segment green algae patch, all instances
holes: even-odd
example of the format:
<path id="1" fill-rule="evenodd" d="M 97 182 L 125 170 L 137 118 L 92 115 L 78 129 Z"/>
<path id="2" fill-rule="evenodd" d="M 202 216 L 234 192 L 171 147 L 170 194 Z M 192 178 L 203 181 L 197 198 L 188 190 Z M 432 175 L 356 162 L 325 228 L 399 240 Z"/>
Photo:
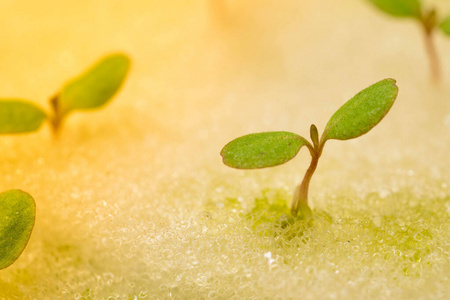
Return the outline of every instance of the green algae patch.
<path id="1" fill-rule="evenodd" d="M 381 207 L 372 207 L 372 211 L 355 210 L 347 211 L 341 215 L 337 213 L 329 214 L 319 209 L 313 209 L 312 218 L 307 221 L 293 218 L 289 213 L 288 203 L 289 195 L 282 189 L 266 189 L 253 200 L 254 204 L 250 206 L 248 211 L 234 218 L 236 227 L 251 228 L 251 235 L 249 243 L 258 249 L 271 252 L 271 257 L 277 254 L 283 264 L 294 267 L 302 264 L 302 260 L 311 261 L 315 257 L 319 257 L 325 252 L 330 255 L 328 261 L 338 269 L 339 265 L 350 259 L 356 261 L 357 265 L 376 266 L 381 269 L 390 269 L 395 270 L 395 276 L 418 277 L 432 269 L 437 263 L 433 257 L 433 252 L 440 248 L 444 249 L 442 231 L 442 226 L 448 223 L 448 217 L 435 212 L 443 207 L 449 199 L 434 199 L 429 201 L 434 205 L 405 206 L 395 205 L 399 212 L 385 214 L 378 212 Z M 398 201 L 402 203 L 414 197 L 407 193 L 399 192 L 386 201 Z M 221 208 L 231 216 L 237 209 L 241 210 L 242 206 L 237 205 L 232 208 L 226 205 Z M 353 197 L 339 197 L 334 201 L 343 202 L 350 207 L 350 202 L 354 202 Z M 373 195 L 369 195 L 365 198 L 358 200 L 364 203 L 373 203 Z M 348 270 L 348 266 L 341 265 L 340 267 Z"/>
<path id="2" fill-rule="evenodd" d="M 277 191 L 265 190 L 260 197 L 255 198 L 254 202 L 254 206 L 251 211 L 247 214 L 247 218 L 252 220 L 255 226 L 262 223 L 270 223 L 275 222 L 281 218 L 288 216 L 290 211 L 286 201 L 287 197 L 286 193 L 282 191 Z"/>

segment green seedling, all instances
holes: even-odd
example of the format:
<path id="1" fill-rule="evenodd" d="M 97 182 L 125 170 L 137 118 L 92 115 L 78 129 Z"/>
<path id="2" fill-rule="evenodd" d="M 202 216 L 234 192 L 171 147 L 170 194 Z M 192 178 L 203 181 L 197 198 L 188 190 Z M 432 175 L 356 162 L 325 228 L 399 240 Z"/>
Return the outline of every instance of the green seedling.
<path id="1" fill-rule="evenodd" d="M 35 216 L 36 212 L 34 199 L 27 193 L 20 190 L 10 190 L 0 194 L 0 270 L 9 266 L 17 260 L 25 248 L 29 240 L 35 221 Z"/>
<path id="2" fill-rule="evenodd" d="M 434 34 L 440 28 L 445 35 L 450 36 L 450 15 L 445 18 L 440 19 L 435 8 L 428 9 L 424 8 L 421 0 L 367 0 L 384 12 L 392 16 L 402 18 L 410 18 L 418 21 L 423 29 L 426 49 L 430 62 L 430 69 L 431 75 L 434 81 L 439 81 L 441 76 L 441 69 L 439 59 L 434 40 Z"/>
<path id="3" fill-rule="evenodd" d="M 313 123 L 310 128 L 310 135 L 312 143 L 295 133 L 280 131 L 249 134 L 238 138 L 225 145 L 220 154 L 225 165 L 239 169 L 255 169 L 271 167 L 283 164 L 294 158 L 303 146 L 307 147 L 311 155 L 312 159 L 301 184 L 296 189 L 291 207 L 291 213 L 295 216 L 308 217 L 311 213 L 308 203 L 308 190 L 311 178 L 317 167 L 326 142 L 331 139 L 344 140 L 356 138 L 366 133 L 379 123 L 391 108 L 398 94 L 398 89 L 393 79 L 385 79 L 374 84 L 360 92 L 342 106 L 329 120 L 320 139 L 317 128 Z"/>
<path id="4" fill-rule="evenodd" d="M 78 77 L 66 83 L 62 88 L 50 101 L 52 113 L 48 114 L 43 110 L 29 101 L 20 99 L 0 99 L 0 134 L 10 134 L 32 132 L 38 130 L 46 119 L 49 121 L 56 136 L 59 132 L 65 119 L 71 112 L 79 110 L 89 110 L 99 108 L 103 106 L 115 95 L 122 85 L 130 68 L 130 60 L 125 54 L 114 54 L 105 57 L 84 73 Z"/>

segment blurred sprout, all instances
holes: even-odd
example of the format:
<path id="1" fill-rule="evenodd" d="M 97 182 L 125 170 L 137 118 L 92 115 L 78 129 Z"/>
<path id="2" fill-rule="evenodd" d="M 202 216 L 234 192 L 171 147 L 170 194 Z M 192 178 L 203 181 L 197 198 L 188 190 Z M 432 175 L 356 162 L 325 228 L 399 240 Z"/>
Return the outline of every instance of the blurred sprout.
<path id="1" fill-rule="evenodd" d="M 423 29 L 426 49 L 430 60 L 430 69 L 431 75 L 434 81 L 439 81 L 441 76 L 441 68 L 438 55 L 433 38 L 435 31 L 440 28 L 445 34 L 450 35 L 450 16 L 441 21 L 435 9 L 425 9 L 420 0 L 367 0 L 384 12 L 395 17 L 410 18 L 418 21 Z"/>
<path id="2" fill-rule="evenodd" d="M 64 85 L 60 92 L 49 101 L 53 111 L 51 115 L 47 115 L 44 111 L 35 105 L 28 101 L 15 99 L 0 99 L 0 134 L 8 134 L 32 132 L 39 129 L 44 120 L 50 121 L 55 135 L 60 131 L 63 121 L 70 112 L 78 110 L 87 110 L 100 108 L 106 104 L 115 95 L 122 85 L 126 77 L 130 67 L 130 60 L 125 54 L 114 54 L 105 57 L 83 74 Z"/>
<path id="3" fill-rule="evenodd" d="M 296 190 L 292 204 L 291 211 L 294 216 L 298 215 L 302 218 L 307 218 L 311 213 L 307 200 L 310 180 L 316 169 L 326 141 L 331 139 L 344 140 L 356 138 L 366 133 L 379 123 L 391 108 L 398 94 L 398 90 L 395 79 L 386 79 L 374 84 L 360 92 L 347 102 L 330 118 L 320 139 L 315 124 L 311 125 L 310 132 L 312 144 L 304 138 L 294 133 L 281 131 L 277 132 L 268 132 L 249 134 L 238 138 L 228 143 L 221 151 L 223 162 L 227 166 L 239 169 L 257 169 L 280 165 L 294 158 L 303 146 L 307 147 L 312 157 L 311 163 L 301 183 Z"/>
<path id="4" fill-rule="evenodd" d="M 63 119 L 72 111 L 77 110 L 86 110 L 99 108 L 104 105 L 112 98 L 122 85 L 130 68 L 130 60 L 125 54 L 114 54 L 104 58 L 95 65 L 80 76 L 67 83 L 57 95 L 51 100 L 51 104 L 54 114 L 52 122 L 55 131 L 59 130 Z"/>
<path id="5" fill-rule="evenodd" d="M 19 257 L 25 248 L 31 235 L 32 230 L 34 226 L 36 212 L 34 199 L 27 193 L 20 190 L 10 190 L 0 194 L 0 269 L 4 269 L 14 263 Z"/>

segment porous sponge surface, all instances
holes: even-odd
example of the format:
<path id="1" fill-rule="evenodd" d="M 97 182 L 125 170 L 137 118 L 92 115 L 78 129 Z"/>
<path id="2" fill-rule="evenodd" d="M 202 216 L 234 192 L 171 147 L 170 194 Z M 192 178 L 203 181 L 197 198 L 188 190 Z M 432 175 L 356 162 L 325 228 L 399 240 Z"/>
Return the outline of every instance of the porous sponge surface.
<path id="1" fill-rule="evenodd" d="M 439 34 L 436 40 L 442 61 L 443 77 L 440 85 L 431 84 L 419 29 L 414 23 L 387 18 L 362 1 L 350 0 L 249 2 L 230 1 L 76 1 L 1 1 L 0 12 L 2 42 L 0 66 L 0 95 L 30 99 L 47 109 L 47 101 L 69 77 L 76 75 L 101 55 L 118 49 L 131 55 L 134 65 L 127 83 L 113 102 L 103 110 L 69 116 L 59 139 L 54 141 L 48 126 L 32 135 L 1 136 L 0 191 L 19 187 L 34 196 L 37 206 L 37 220 L 30 242 L 20 259 L 8 269 L 0 270 L 0 299 L 443 299 L 448 298 L 450 265 L 450 161 L 447 154 L 450 143 L 450 79 L 449 40 Z M 293 191 L 308 166 L 309 154 L 304 149 L 293 161 L 275 168 L 243 172 L 222 166 L 218 152 L 231 139 L 251 132 L 277 130 L 292 131 L 307 137 L 310 124 L 315 123 L 321 131 L 331 115 L 358 91 L 385 77 L 396 78 L 400 89 L 398 100 L 384 120 L 368 134 L 351 142 L 328 141 L 310 188 L 310 202 L 313 209 L 314 222 L 293 221 L 289 216 L 289 206 Z M 450 11 L 449 3 L 434 1 L 442 11 Z"/>

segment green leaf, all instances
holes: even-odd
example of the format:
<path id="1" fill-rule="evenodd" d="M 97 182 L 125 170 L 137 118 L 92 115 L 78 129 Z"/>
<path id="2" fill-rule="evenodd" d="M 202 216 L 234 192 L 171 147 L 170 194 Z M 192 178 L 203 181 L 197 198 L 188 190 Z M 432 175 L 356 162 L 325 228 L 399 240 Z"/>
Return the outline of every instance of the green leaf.
<path id="1" fill-rule="evenodd" d="M 122 85 L 130 67 L 130 60 L 125 54 L 114 54 L 106 57 L 101 60 L 82 75 L 67 83 L 57 97 L 57 102 L 55 106 L 60 114 L 64 115 L 73 110 L 84 110 L 97 108 L 102 106 L 110 100 Z"/>
<path id="2" fill-rule="evenodd" d="M 294 133 L 282 132 L 267 132 L 251 134 L 240 137 L 232 141 L 225 146 L 220 153 L 223 158 L 224 164 L 231 167 L 241 169 L 252 169 L 270 167 L 282 164 L 292 159 L 298 153 L 302 146 L 307 145 L 311 147 L 310 143 L 302 137 Z"/>
<path id="3" fill-rule="evenodd" d="M 319 139 L 317 127 L 313 124 L 310 127 L 310 136 L 314 146 L 318 146 L 319 144 Z"/>
<path id="4" fill-rule="evenodd" d="M 358 137 L 366 133 L 381 121 L 393 104 L 398 94 L 398 88 L 394 79 L 385 79 L 374 84 L 360 92 L 342 106 L 331 118 L 327 124 L 323 135 L 324 141 L 330 139 L 346 140 Z"/>
<path id="5" fill-rule="evenodd" d="M 447 17 L 441 22 L 440 27 L 443 31 L 445 34 L 450 35 L 450 16 Z"/>
<path id="6" fill-rule="evenodd" d="M 391 15 L 398 17 L 408 17 L 421 18 L 421 2 L 418 0 L 368 0 L 383 11 Z"/>
<path id="7" fill-rule="evenodd" d="M 27 101 L 16 99 L 0 99 L 0 134 L 8 134 L 30 132 L 35 131 L 40 128 L 43 122 L 47 117 L 45 112 L 35 105 Z"/>
<path id="8" fill-rule="evenodd" d="M 0 269 L 3 269 L 9 266 L 18 259 L 28 243 L 35 221 L 35 203 L 33 198 L 28 193 L 18 190 L 10 190 L 0 194 Z"/>

